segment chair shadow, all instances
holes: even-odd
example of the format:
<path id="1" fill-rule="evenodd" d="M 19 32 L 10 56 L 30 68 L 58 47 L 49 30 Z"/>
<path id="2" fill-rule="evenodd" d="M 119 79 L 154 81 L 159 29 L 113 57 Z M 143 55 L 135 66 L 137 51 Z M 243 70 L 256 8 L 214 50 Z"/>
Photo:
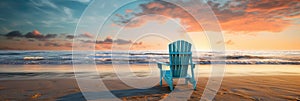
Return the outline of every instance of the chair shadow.
<path id="1" fill-rule="evenodd" d="M 171 92 L 168 87 L 169 86 L 154 86 L 154 87 L 146 89 L 135 89 L 135 88 L 120 90 L 115 90 L 107 91 L 97 92 L 81 92 L 70 94 L 60 97 L 55 100 L 60 101 L 86 101 L 85 96 L 84 98 L 83 94 L 84 93 L 84 95 L 88 95 L 90 97 L 88 97 L 89 99 L 87 100 L 95 100 L 104 99 L 108 100 L 110 99 L 114 99 L 114 96 L 120 99 L 131 97 L 144 96 L 154 96 L 152 95 L 159 96 L 163 96 Z M 110 93 L 115 96 L 106 95 L 109 93 Z"/>
<path id="2" fill-rule="evenodd" d="M 149 98 L 153 97 L 157 98 L 153 100 L 160 100 L 164 96 L 167 94 L 171 93 L 171 92 L 168 85 L 164 83 L 163 86 L 157 85 L 150 88 L 144 89 L 139 89 L 131 87 L 127 85 L 123 82 L 120 80 L 112 80 L 112 82 L 111 83 L 110 81 L 106 82 L 106 80 L 104 83 L 108 90 L 109 88 L 110 90 L 110 91 L 90 92 L 81 92 L 70 94 L 58 98 L 55 100 L 62 101 L 86 101 L 85 97 L 82 95 L 88 95 L 88 100 L 99 100 L 103 99 L 104 100 L 108 100 L 118 98 L 122 100 L 124 100 L 124 98 L 147 98 L 146 95 Z M 190 100 L 200 100 L 205 87 L 205 85 L 207 82 L 208 78 L 204 77 L 206 78 L 198 78 L 198 81 L 202 81 L 197 83 L 197 90 L 194 90 L 190 96 Z M 113 82 L 114 83 L 118 84 L 118 86 L 115 86 L 111 84 Z M 182 85 L 180 84 L 174 83 L 174 86 L 178 85 Z M 108 94 L 112 94 L 113 95 L 108 95 Z"/>

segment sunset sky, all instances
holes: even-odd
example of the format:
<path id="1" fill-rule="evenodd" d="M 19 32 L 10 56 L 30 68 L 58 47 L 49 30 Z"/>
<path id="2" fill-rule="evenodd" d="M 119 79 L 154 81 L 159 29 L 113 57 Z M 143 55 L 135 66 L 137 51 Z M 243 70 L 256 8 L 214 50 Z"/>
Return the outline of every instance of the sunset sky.
<path id="1" fill-rule="evenodd" d="M 103 9 L 109 9 L 114 11 L 108 19 L 107 16 L 101 15 L 101 10 L 94 16 L 89 19 L 92 21 L 98 21 L 96 19 L 100 19 L 107 20 L 102 31 L 97 33 L 93 33 L 87 28 L 79 33 L 82 33 L 74 37 L 77 24 L 84 11 L 92 1 L 88 0 L 0 0 L 0 42 L 0 50 L 68 50 L 72 49 L 72 41 L 75 38 L 84 44 L 94 44 L 97 50 L 107 50 L 111 49 L 112 45 L 120 49 L 124 46 L 129 45 L 134 50 L 163 50 L 167 49 L 167 44 L 175 39 L 197 40 L 192 44 L 201 50 L 209 50 L 209 43 L 205 32 L 213 32 L 217 30 L 210 28 L 204 30 L 195 20 L 202 22 L 206 26 L 210 26 L 212 22 L 207 19 L 199 9 L 195 9 L 195 13 L 199 11 L 198 15 L 192 16 L 204 16 L 200 19 L 195 19 L 187 12 L 179 6 L 167 2 L 152 0 L 141 0 L 125 5 L 121 5 L 122 3 L 116 2 L 111 5 L 102 4 Z M 222 30 L 227 50 L 300 50 L 300 0 L 220 0 L 197 1 L 209 5 L 214 12 L 219 21 L 220 26 Z M 188 0 L 177 1 L 188 5 L 192 8 L 200 5 L 195 5 Z M 147 33 L 153 36 L 140 36 Z M 98 25 L 92 25 L 87 27 L 100 26 Z M 114 9 L 119 6 L 122 8 Z M 222 42 L 213 43 L 215 44 L 222 43 Z M 139 36 L 138 40 L 135 36 Z"/>

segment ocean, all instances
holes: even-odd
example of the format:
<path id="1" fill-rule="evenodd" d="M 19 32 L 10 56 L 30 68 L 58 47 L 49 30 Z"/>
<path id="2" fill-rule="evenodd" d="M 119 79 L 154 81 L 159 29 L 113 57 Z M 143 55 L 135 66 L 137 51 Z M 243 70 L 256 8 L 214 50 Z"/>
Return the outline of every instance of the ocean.
<path id="1" fill-rule="evenodd" d="M 91 63 L 100 64 L 154 64 L 157 62 L 168 62 L 169 56 L 167 51 L 128 51 L 94 51 L 96 52 L 79 51 L 75 52 L 69 51 L 18 51 L 2 50 L 0 53 L 0 64 L 11 65 L 39 64 L 52 65 L 56 65 L 87 64 L 93 64 Z M 228 64 L 249 65 L 263 64 L 280 65 L 286 64 L 291 65 L 300 65 L 300 51 L 226 51 L 225 53 L 219 52 L 202 51 L 198 51 L 193 53 L 193 61 L 198 64 L 213 64 L 224 63 Z"/>

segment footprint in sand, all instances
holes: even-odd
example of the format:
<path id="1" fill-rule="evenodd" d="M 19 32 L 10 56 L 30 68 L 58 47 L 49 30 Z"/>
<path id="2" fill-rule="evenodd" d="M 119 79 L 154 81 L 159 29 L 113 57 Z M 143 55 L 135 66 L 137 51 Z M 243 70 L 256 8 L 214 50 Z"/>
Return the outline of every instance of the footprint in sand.
<path id="1" fill-rule="evenodd" d="M 0 90 L 4 90 L 5 88 L 6 87 L 0 86 Z"/>
<path id="2" fill-rule="evenodd" d="M 254 90 L 246 88 L 234 88 L 230 90 L 234 92 L 236 93 L 238 93 L 251 94 L 256 93 Z"/>
<path id="3" fill-rule="evenodd" d="M 295 101 L 300 101 L 300 97 L 299 97 L 295 99 L 297 100 Z"/>
<path id="4" fill-rule="evenodd" d="M 218 95 L 222 95 L 227 94 L 229 90 L 225 88 L 222 88 L 221 90 L 217 92 Z"/>
<path id="5" fill-rule="evenodd" d="M 41 96 L 43 96 L 39 93 L 36 93 L 30 97 L 33 99 L 36 99 L 40 97 Z"/>

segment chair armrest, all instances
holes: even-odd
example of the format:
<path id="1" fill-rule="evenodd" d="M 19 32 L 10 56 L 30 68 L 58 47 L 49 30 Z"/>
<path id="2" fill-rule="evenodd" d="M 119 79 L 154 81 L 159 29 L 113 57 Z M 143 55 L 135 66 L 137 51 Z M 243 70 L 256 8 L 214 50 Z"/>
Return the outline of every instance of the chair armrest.
<path id="1" fill-rule="evenodd" d="M 169 63 L 161 62 L 157 62 L 158 68 L 161 69 L 162 69 L 162 65 L 169 66 Z"/>

